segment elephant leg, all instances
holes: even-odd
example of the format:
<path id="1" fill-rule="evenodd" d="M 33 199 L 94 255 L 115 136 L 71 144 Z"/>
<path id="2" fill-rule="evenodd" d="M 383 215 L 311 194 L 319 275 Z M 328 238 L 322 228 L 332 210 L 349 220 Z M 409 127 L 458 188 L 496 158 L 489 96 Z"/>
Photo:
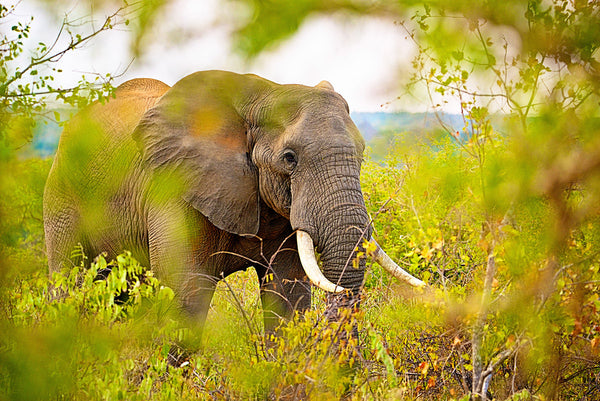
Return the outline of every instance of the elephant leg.
<path id="1" fill-rule="evenodd" d="M 282 319 L 289 319 L 293 317 L 294 311 L 306 311 L 310 306 L 310 297 L 311 295 L 310 282 L 303 280 L 291 280 L 283 279 L 279 284 L 277 279 L 273 280 L 263 278 L 261 281 L 261 301 L 263 306 L 263 310 L 265 329 L 265 333 L 274 332 L 281 322 Z"/>
<path id="2" fill-rule="evenodd" d="M 202 267 L 203 258 L 199 249 L 202 245 L 201 240 L 207 225 L 196 212 L 180 201 L 170 201 L 158 208 L 154 208 L 148 212 L 148 230 L 150 266 L 162 283 L 172 288 L 176 295 L 176 299 L 183 318 L 186 320 L 185 324 L 198 338 L 202 329 L 218 279 L 207 273 Z"/>
<path id="3" fill-rule="evenodd" d="M 81 264 L 84 256 L 89 257 L 89 250 L 86 242 L 80 232 L 80 219 L 78 214 L 71 209 L 66 209 L 59 212 L 50 213 L 46 212 L 45 220 L 44 224 L 49 273 L 51 275 L 65 267 L 69 267 Z M 81 253 L 73 253 L 79 244 L 81 247 Z"/>
<path id="4" fill-rule="evenodd" d="M 260 285 L 265 327 L 265 333 L 274 332 L 282 319 L 290 319 L 295 311 L 304 311 L 311 307 L 311 287 L 301 266 L 297 251 L 288 246 L 282 247 L 277 243 L 270 264 L 257 269 Z"/>

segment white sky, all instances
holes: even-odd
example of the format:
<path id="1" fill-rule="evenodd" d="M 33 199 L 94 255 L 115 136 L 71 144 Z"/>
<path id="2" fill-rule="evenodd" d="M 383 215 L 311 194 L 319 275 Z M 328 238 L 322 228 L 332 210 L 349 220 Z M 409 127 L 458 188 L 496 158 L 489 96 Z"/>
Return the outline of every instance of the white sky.
<path id="1" fill-rule="evenodd" d="M 249 66 L 233 51 L 229 33 L 232 28 L 227 17 L 233 4 L 219 0 L 178 0 L 169 5 L 159 20 L 159 24 L 152 29 L 143 57 L 134 61 L 117 83 L 137 77 L 153 77 L 171 85 L 189 73 L 207 69 L 223 69 L 242 73 L 251 72 L 280 83 L 295 83 L 315 85 L 322 80 L 328 80 L 345 97 L 353 111 L 389 111 L 397 109 L 412 109 L 411 105 L 392 101 L 400 95 L 399 82 L 400 71 L 407 69 L 414 55 L 414 50 L 401 27 L 388 20 L 374 19 L 356 19 L 348 16 L 332 18 L 314 17 L 304 23 L 296 34 L 277 48 L 262 54 Z M 86 48 L 64 57 L 59 64 L 64 71 L 59 82 L 64 85 L 75 84 L 82 73 L 91 72 L 116 74 L 123 71 L 133 58 L 129 53 L 130 35 L 127 31 L 116 30 L 101 34 Z M 17 8 L 17 14 L 23 16 L 31 15 L 35 16 L 31 43 L 42 41 L 48 44 L 56 35 L 61 21 L 47 14 L 36 2 L 24 0 Z M 88 15 L 91 7 L 83 1 L 65 1 L 64 13 Z M 100 24 L 102 14 L 95 17 Z"/>

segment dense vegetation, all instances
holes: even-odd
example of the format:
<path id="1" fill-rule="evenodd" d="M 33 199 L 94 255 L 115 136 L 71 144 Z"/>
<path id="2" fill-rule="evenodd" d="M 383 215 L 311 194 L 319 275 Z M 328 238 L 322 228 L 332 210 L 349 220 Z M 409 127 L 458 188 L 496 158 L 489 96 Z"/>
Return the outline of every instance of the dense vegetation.
<path id="1" fill-rule="evenodd" d="M 467 399 L 471 398 L 595 400 L 600 392 L 600 223 L 599 219 L 600 177 L 597 30 L 600 6 L 585 2 L 486 2 L 480 10 L 456 0 L 410 9 L 412 25 L 403 25 L 419 45 L 410 87 L 431 97 L 433 109 L 458 98 L 465 128 L 448 126 L 416 137 L 398 132 L 391 140 L 387 159 L 378 164 L 366 158 L 362 175 L 363 190 L 378 240 L 392 257 L 430 284 L 429 290 L 416 292 L 392 280 L 375 265 L 369 267 L 361 310 L 354 318 L 359 328 L 359 341 L 334 347 L 331 340 L 352 326 L 328 324 L 323 317 L 324 295 L 315 290 L 313 310 L 281 326 L 279 337 L 264 338 L 256 277 L 252 271 L 235 274 L 219 285 L 200 347 L 180 369 L 167 367 L 170 346 L 187 335 L 170 312 L 173 293 L 126 253 L 111 262 L 91 254 L 82 266 L 74 266 L 49 280 L 44 253 L 40 199 L 50 160 L 19 160 L 18 148 L 33 114 L 48 112 L 44 104 L 22 99 L 40 99 L 13 83 L 21 79 L 4 58 L 1 115 L 13 117 L 3 120 L 1 161 L 0 335 L 0 399 L 302 399 Z M 279 16 L 300 21 L 312 12 L 333 12 L 317 1 L 307 1 Z M 253 25 L 247 26 L 255 50 L 288 32 L 252 34 Z M 399 16 L 407 12 L 400 2 L 385 2 L 372 13 Z M 513 27 L 524 48 L 512 50 L 500 25 Z M 256 3 L 257 14 L 278 13 L 274 2 Z M 104 91 L 87 93 L 86 83 L 74 96 L 102 99 Z M 95 279 L 110 263 L 114 267 L 106 280 Z M 486 79 L 493 83 L 485 90 L 473 84 Z M 466 25 L 470 29 L 459 38 L 454 32 Z M 430 44 L 445 37 L 444 49 Z M 15 30 L 24 36 L 25 26 Z"/>
<path id="2" fill-rule="evenodd" d="M 41 191 L 50 161 L 22 162 L 20 176 L 9 193 L 16 212 L 8 222 L 16 237 L 4 258 L 11 268 L 2 291 L 3 306 L 1 367 L 1 388 L 5 399 L 166 399 L 183 398 L 250 399 L 303 394 L 316 399 L 336 399 L 345 394 L 358 399 L 460 398 L 469 393 L 473 370 L 471 335 L 481 301 L 478 292 L 484 278 L 492 234 L 481 227 L 482 217 L 477 192 L 480 184 L 478 167 L 455 141 L 436 144 L 397 144 L 385 166 L 367 161 L 363 173 L 363 187 L 379 240 L 411 272 L 426 279 L 435 290 L 417 294 L 390 279 L 374 264 L 367 275 L 362 309 L 358 317 L 360 342 L 335 353 L 330 341 L 339 327 L 328 326 L 322 316 L 323 294 L 316 292 L 314 311 L 283 326 L 280 338 L 263 339 L 259 292 L 254 271 L 238 273 L 219 286 L 200 351 L 181 369 L 167 369 L 167 356 L 171 344 L 184 334 L 167 312 L 173 294 L 125 253 L 112 263 L 119 265 L 106 281 L 94 280 L 107 263 L 102 257 L 54 277 L 51 285 L 47 278 L 40 215 Z M 533 295 L 540 280 L 552 210 L 546 198 L 528 199 L 524 209 L 514 211 L 500 229 L 503 239 L 496 239 L 496 269 L 482 354 L 486 363 L 494 366 L 489 391 L 495 398 L 540 396 L 556 385 L 556 395 L 563 399 L 593 395 L 597 388 L 599 322 L 598 309 L 599 258 L 597 222 L 593 220 L 571 234 L 557 273 L 557 289 L 544 301 Z M 52 300 L 52 288 L 62 288 L 69 295 Z M 120 292 L 129 288 L 129 296 L 125 300 Z M 571 196 L 581 198 L 577 190 Z"/>

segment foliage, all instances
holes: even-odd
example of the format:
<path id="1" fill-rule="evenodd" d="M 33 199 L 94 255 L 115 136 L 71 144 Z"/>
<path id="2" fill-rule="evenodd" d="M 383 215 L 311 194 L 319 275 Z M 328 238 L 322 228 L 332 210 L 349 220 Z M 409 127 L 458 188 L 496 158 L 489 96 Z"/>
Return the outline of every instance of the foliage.
<path id="1" fill-rule="evenodd" d="M 126 253 L 108 264 L 101 256 L 88 267 L 75 266 L 47 281 L 44 256 L 30 257 L 31 267 L 13 276 L 2 294 L 3 315 L 2 328 L 5 334 L 0 359 L 2 398 L 44 397 L 88 399 L 256 399 L 300 396 L 312 399 L 395 399 L 458 399 L 468 393 L 473 368 L 470 328 L 477 311 L 474 303 L 486 262 L 486 242 L 481 238 L 480 213 L 474 194 L 479 182 L 475 160 L 449 138 L 436 146 L 413 144 L 411 148 L 399 142 L 388 157 L 386 166 L 367 161 L 363 173 L 363 187 L 381 244 L 412 273 L 427 279 L 436 290 L 432 293 L 414 294 L 385 275 L 374 265 L 370 267 L 360 314 L 350 317 L 358 321 L 359 341 L 335 347 L 330 340 L 351 327 L 347 320 L 338 325 L 326 324 L 321 292 L 315 292 L 315 309 L 281 326 L 278 337 L 264 337 L 256 275 L 252 271 L 234 274 L 218 286 L 200 348 L 181 369 L 167 369 L 168 353 L 172 345 L 185 337 L 168 301 L 173 295 Z M 597 224 L 589 223 L 573 234 L 565 259 L 577 261 L 560 272 L 559 289 L 540 310 L 538 305 L 525 306 L 540 273 L 539 269 L 522 269 L 523 265 L 539 263 L 544 253 L 528 252 L 537 248 L 545 226 L 538 223 L 550 212 L 547 200 L 531 199 L 527 210 L 515 214 L 502 247 L 498 247 L 498 276 L 493 291 L 494 302 L 486 325 L 485 356 L 492 359 L 523 338 L 528 339 L 510 358 L 499 364 L 489 389 L 499 400 L 510 396 L 536 399 L 552 377 L 551 365 L 559 362 L 562 373 L 561 398 L 580 396 L 594 389 L 599 340 L 598 287 Z M 106 280 L 96 280 L 99 272 L 111 265 L 113 269 Z M 47 166 L 31 172 L 38 180 L 47 174 Z M 38 200 L 40 188 L 31 187 L 31 202 Z M 549 350 L 560 344 L 560 360 Z M 41 226 L 31 226 L 32 234 L 40 235 Z M 131 290 L 123 304 L 124 288 Z"/>
<path id="2" fill-rule="evenodd" d="M 10 30 L 0 34 L 0 51 L 3 55 L 0 59 L 0 117 L 4 123 L 0 126 L 0 140 L 2 140 L 2 149 L 7 148 L 3 153 L 7 157 L 7 150 L 13 150 L 26 144 L 32 137 L 32 130 L 38 117 L 61 119 L 57 113 L 52 113 L 45 108 L 49 100 L 78 108 L 92 101 L 106 99 L 112 92 L 112 75 L 96 75 L 92 81 L 89 76 L 83 75 L 78 83 L 68 88 L 60 87 L 54 83 L 56 77 L 64 71 L 56 64 L 64 55 L 83 47 L 103 32 L 129 22 L 122 17 L 123 9 L 119 9 L 107 17 L 98 29 L 90 22 L 91 29 L 86 32 L 80 27 L 89 25 L 78 21 L 71 21 L 65 18 L 53 42 L 40 42 L 32 47 L 30 37 L 34 18 L 23 18 L 18 11 L 19 3 L 9 5 L 0 5 L 0 23 L 10 26 Z"/>
<path id="3" fill-rule="evenodd" d="M 50 164 L 46 161 L 15 161 L 14 152 L 5 146 L 2 155 L 12 174 L 2 174 L 2 271 L 0 337 L 0 399 L 294 399 L 452 399 L 487 398 L 519 400 L 594 399 L 599 390 L 600 358 L 600 223 L 598 214 L 600 166 L 598 135 L 598 3 L 574 1 L 450 2 L 441 0 L 424 3 L 409 1 L 272 2 L 246 1 L 252 18 L 239 24 L 240 46 L 249 56 L 289 35 L 311 14 L 340 12 L 394 18 L 418 48 L 408 89 L 426 96 L 434 112 L 454 105 L 464 118 L 462 126 L 445 125 L 419 140 L 400 133 L 387 139 L 391 150 L 382 164 L 367 160 L 362 171 L 363 190 L 379 242 L 403 267 L 431 284 L 425 292 L 412 292 L 383 274 L 377 264 L 369 267 L 360 312 L 332 325 L 323 318 L 323 294 L 316 291 L 312 311 L 282 324 L 277 337 L 264 336 L 256 278 L 252 271 L 235 274 L 219 285 L 200 347 L 177 369 L 167 367 L 170 349 L 191 335 L 180 326 L 169 301 L 173 295 L 126 253 L 109 262 L 100 256 L 90 266 L 78 265 L 48 280 L 42 248 L 43 238 L 39 214 L 42 186 Z M 25 116 L 47 112 L 32 93 L 42 87 L 2 86 L 3 112 L 12 115 L 3 127 L 5 138 L 27 138 L 14 110 Z M 22 55 L 29 24 L 16 25 L 15 37 L 3 36 L 9 54 Z M 139 24 L 150 27 L 153 15 L 165 2 L 155 2 Z M 20 91 L 22 102 L 7 106 L 9 90 Z M 355 320 L 358 328 L 358 341 L 346 335 Z M 111 265 L 107 280 L 96 280 L 97 276 Z M 21 71 L 20 79 L 35 69 L 35 65 Z M 19 76 L 7 67 L 5 75 Z"/>
<path id="4" fill-rule="evenodd" d="M 10 174 L 4 173 L 0 176 L 0 186 L 3 190 L 2 210 L 4 214 L 2 221 L 2 228 L 0 232 L 0 243 L 3 247 L 1 266 L 11 266 L 4 271 L 0 269 L 0 273 L 7 275 L 18 271 L 23 272 L 34 270 L 39 268 L 38 264 L 45 259 L 45 250 L 42 219 L 42 196 L 44 184 L 51 164 L 51 160 L 32 160 L 25 162 L 14 162 L 10 164 L 13 169 Z"/>
<path id="5" fill-rule="evenodd" d="M 473 372 L 472 393 L 484 400 L 492 376 L 503 360 L 521 352 L 521 348 L 534 341 L 536 349 L 545 349 L 550 357 L 544 361 L 547 378 L 541 392 L 552 399 L 561 394 L 565 370 L 570 370 L 557 347 L 562 341 L 538 331 L 540 326 L 550 331 L 557 322 L 564 337 L 569 321 L 566 304 L 555 299 L 566 265 L 582 263 L 572 259 L 568 252 L 570 237 L 585 224 L 595 224 L 597 212 L 584 205 L 588 202 L 597 203 L 599 199 L 592 183 L 597 180 L 599 156 L 594 133 L 598 115 L 595 105 L 600 97 L 596 83 L 597 63 L 588 55 L 595 53 L 597 45 L 587 41 L 594 36 L 583 33 L 588 25 L 599 18 L 599 7 L 584 3 L 557 2 L 551 6 L 538 2 L 528 2 L 525 17 L 528 29 L 519 33 L 525 41 L 523 49 L 516 49 L 506 38 L 509 33 L 483 18 L 475 19 L 466 13 L 450 21 L 436 22 L 442 9 L 425 7 L 424 12 L 413 16 L 420 28 L 406 31 L 415 39 L 420 36 L 430 43 L 458 20 L 470 27 L 460 48 L 452 43 L 450 49 L 437 46 L 421 47 L 414 63 L 413 84 L 423 85 L 436 109 L 451 98 L 460 100 L 460 109 L 464 119 L 463 133 L 445 127 L 468 155 L 476 161 L 480 181 L 478 201 L 482 215 L 481 243 L 487 255 L 481 288 L 481 306 L 469 323 L 471 327 Z M 521 258 L 517 266 L 504 259 L 504 253 L 522 253 L 523 238 L 529 227 L 520 225 L 525 216 L 514 213 L 543 201 L 537 208 L 554 223 L 537 233 L 546 241 L 536 241 L 535 257 Z M 511 132 L 505 140 L 497 134 L 489 116 L 494 107 L 506 113 L 500 129 Z M 497 302 L 494 292 L 499 285 L 508 302 L 496 312 L 492 304 Z M 498 333 L 509 334 L 513 340 L 503 346 L 493 345 Z M 586 264 L 569 278 L 574 286 L 591 266 Z M 581 24 L 582 34 L 575 41 L 567 24 Z M 474 83 L 478 80 L 494 83 L 487 89 L 481 89 Z M 507 142 L 507 148 L 498 153 L 498 139 Z M 490 322 L 498 322 L 495 331 L 489 332 Z M 593 286 L 583 291 L 588 296 L 594 292 Z M 593 357 L 587 370 L 598 364 Z M 489 354 L 490 346 L 496 347 L 495 353 Z M 581 186 L 574 194 L 573 185 Z M 593 311 L 588 317 L 596 321 Z"/>
<path id="6" fill-rule="evenodd" d="M 37 399 L 60 398 L 87 399 L 116 398 L 121 400 L 126 389 L 136 389 L 127 399 L 144 399 L 166 371 L 166 359 L 171 339 L 165 333 L 170 327 L 164 313 L 169 310 L 174 293 L 168 288 L 162 287 L 150 272 L 144 271 L 130 254 L 122 254 L 110 266 L 101 255 L 88 267 L 74 266 L 48 280 L 41 270 L 25 278 L 16 278 L 9 289 L 2 294 L 4 318 L 1 322 L 3 333 L 0 361 L 0 398 L 5 399 Z M 182 378 L 173 378 L 163 385 L 165 394 L 175 391 L 173 382 Z M 98 276 L 103 271 L 107 277 L 103 279 Z M 176 330 L 171 329 L 171 335 L 176 334 Z"/>
<path id="7" fill-rule="evenodd" d="M 491 367 L 492 379 L 487 390 L 500 399 L 525 391 L 533 397 L 542 397 L 544 393 L 553 392 L 561 399 L 580 397 L 597 390 L 594 383 L 598 367 L 596 329 L 600 316 L 591 304 L 596 298 L 597 218 L 570 234 L 585 241 L 588 250 L 582 250 L 583 243 L 570 240 L 561 258 L 561 268 L 556 273 L 558 290 L 547 299 L 539 300 L 537 290 L 546 281 L 544 268 L 554 226 L 547 224 L 552 219 L 553 209 L 545 197 L 530 197 L 503 222 L 498 222 L 498 240 L 481 222 L 485 215 L 480 191 L 481 187 L 477 160 L 451 137 L 435 149 L 427 145 L 409 150 L 401 143 L 391 150 L 387 167 L 368 164 L 363 176 L 363 187 L 375 221 L 376 233 L 383 247 L 409 271 L 426 280 L 436 288 L 435 293 L 421 302 L 433 302 L 435 315 L 418 316 L 411 323 L 436 322 L 427 329 L 412 326 L 412 330 L 428 338 L 435 358 L 449 364 L 452 374 L 440 371 L 434 380 L 455 395 L 470 391 L 474 361 L 472 336 L 479 323 L 483 330 L 479 354 L 486 369 Z M 491 255 L 495 259 L 495 272 L 491 283 L 485 323 L 478 322 L 481 299 L 477 290 L 482 287 Z M 375 272 L 365 282 L 370 295 L 380 293 L 382 285 L 395 286 Z M 509 151 L 505 141 L 496 143 L 501 155 Z M 386 300 L 381 302 L 391 308 L 403 307 Z M 588 305 L 581 309 L 572 310 L 574 303 Z M 575 288 L 579 289 L 578 301 L 574 301 Z M 407 349 L 420 349 L 413 343 Z M 552 388 L 553 380 L 561 381 Z M 422 305 L 427 311 L 432 306 Z M 579 330 L 588 332 L 583 337 Z"/>

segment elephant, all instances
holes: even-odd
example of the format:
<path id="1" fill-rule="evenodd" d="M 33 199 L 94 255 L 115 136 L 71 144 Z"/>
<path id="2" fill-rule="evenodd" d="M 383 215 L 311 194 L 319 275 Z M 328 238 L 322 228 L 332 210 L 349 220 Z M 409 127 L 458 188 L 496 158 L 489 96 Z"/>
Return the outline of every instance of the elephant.
<path id="1" fill-rule="evenodd" d="M 311 307 L 311 283 L 329 292 L 326 315 L 335 320 L 339 308 L 357 306 L 365 271 L 364 244 L 371 239 L 372 227 L 360 185 L 360 172 L 365 142 L 350 117 L 348 104 L 326 80 L 314 86 L 278 84 L 255 75 L 220 71 L 202 71 L 186 76 L 171 87 L 155 79 L 134 79 L 121 84 L 108 101 L 95 103 L 80 111 L 64 128 L 45 188 L 43 200 L 44 227 L 50 273 L 73 262 L 68 256 L 78 243 L 88 256 L 105 252 L 110 258 L 127 249 L 174 291 L 180 310 L 200 327 L 204 321 L 218 280 L 253 266 L 259 278 L 266 330 L 274 330 L 282 318 Z M 400 269 L 376 244 L 375 258 L 397 277 L 419 287 L 424 283 Z M 322 261 L 322 271 L 316 259 L 315 247 Z"/>

